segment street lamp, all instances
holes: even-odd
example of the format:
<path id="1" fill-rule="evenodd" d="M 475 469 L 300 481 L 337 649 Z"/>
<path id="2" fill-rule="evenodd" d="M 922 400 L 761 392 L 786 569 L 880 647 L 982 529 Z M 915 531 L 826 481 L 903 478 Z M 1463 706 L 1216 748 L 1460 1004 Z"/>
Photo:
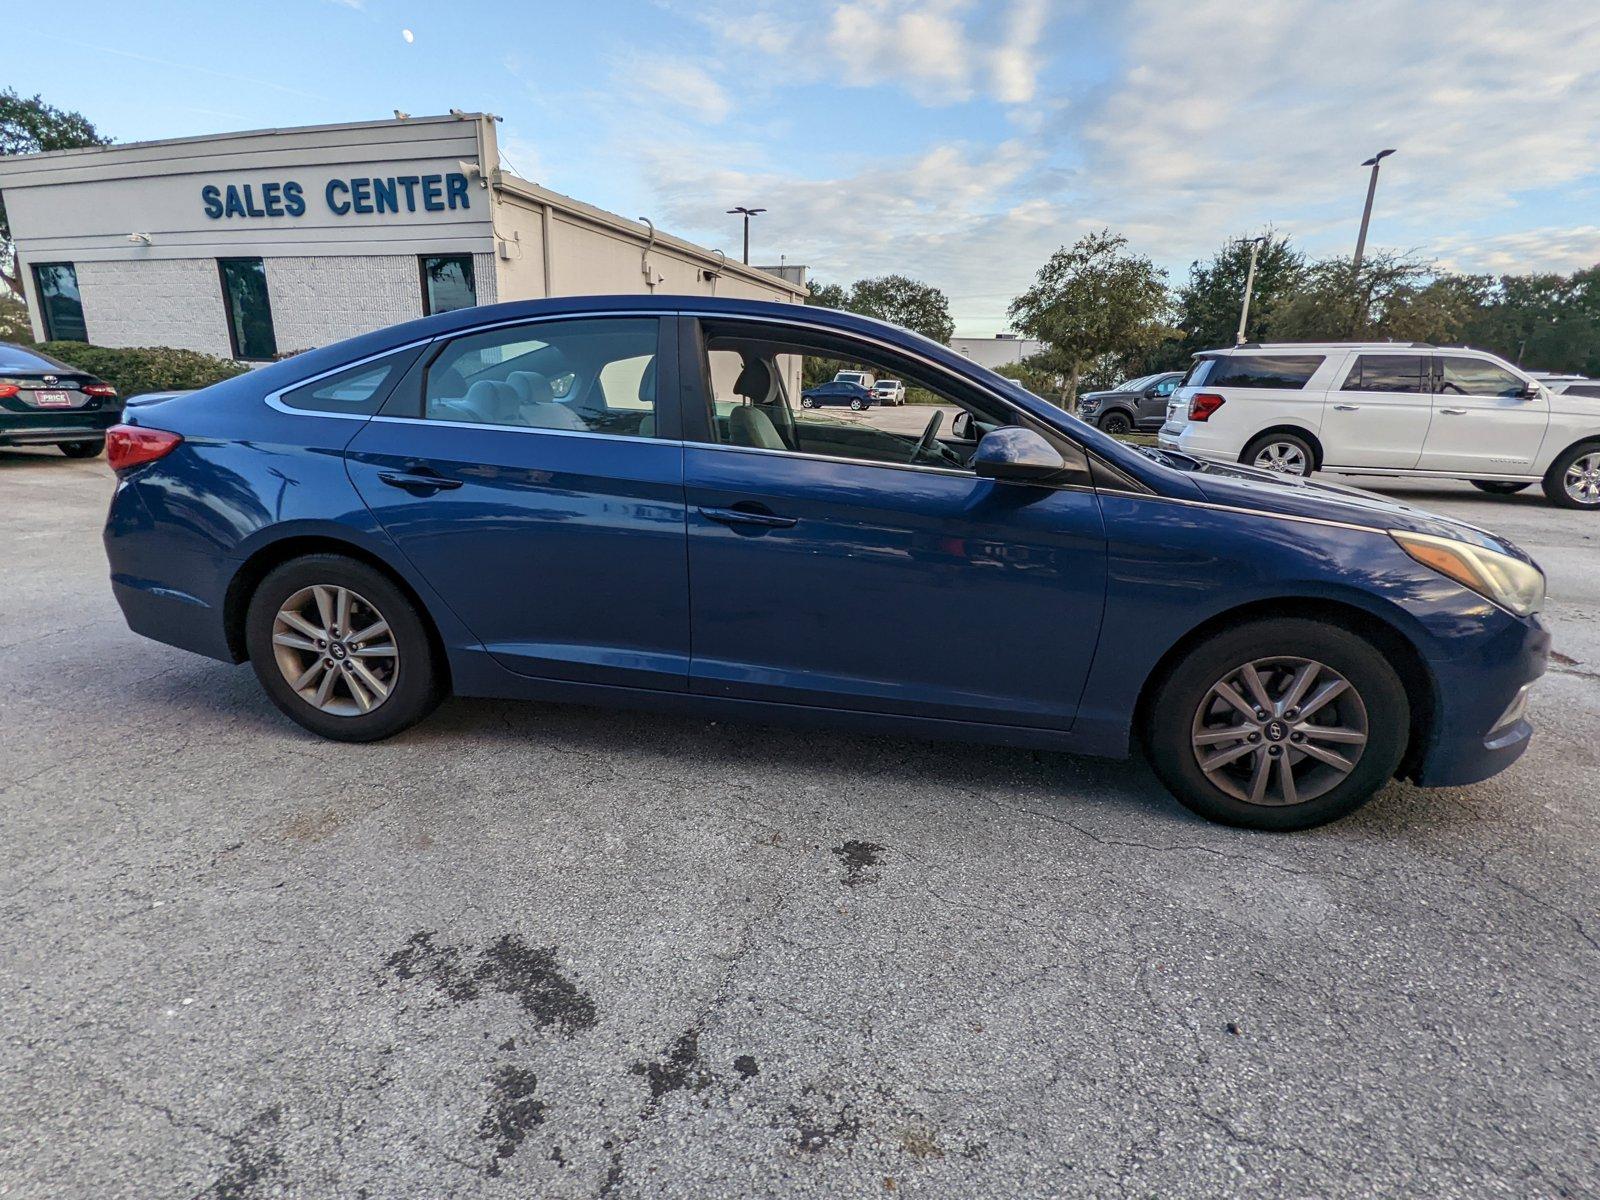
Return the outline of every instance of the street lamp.
<path id="1" fill-rule="evenodd" d="M 1244 344 L 1246 340 L 1246 326 L 1252 295 L 1258 255 L 1261 245 L 1268 240 L 1266 236 L 1259 236 L 1249 240 L 1251 251 L 1249 266 L 1246 280 L 1239 324 L 1236 336 L 1236 344 Z"/>
<path id="2" fill-rule="evenodd" d="M 1397 152 L 1392 148 L 1382 150 L 1361 165 L 1372 167 L 1353 263 L 1352 276 L 1358 276 L 1362 264 L 1380 164 L 1382 159 Z"/>
<path id="3" fill-rule="evenodd" d="M 749 263 L 749 252 L 750 218 L 768 210 L 761 208 L 751 208 L 739 206 L 727 210 L 728 215 L 743 214 L 743 238 L 744 242 L 743 255 L 743 261 L 747 266 Z"/>

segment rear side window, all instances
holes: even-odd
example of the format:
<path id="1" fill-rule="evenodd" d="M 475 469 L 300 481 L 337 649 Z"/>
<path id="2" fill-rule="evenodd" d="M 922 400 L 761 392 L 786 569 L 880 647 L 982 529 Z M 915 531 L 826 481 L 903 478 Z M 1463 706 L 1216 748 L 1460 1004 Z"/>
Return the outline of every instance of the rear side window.
<path id="1" fill-rule="evenodd" d="M 1361 354 L 1357 358 L 1345 380 L 1341 390 L 1346 391 L 1417 393 L 1425 392 L 1425 357 L 1418 355 Z"/>
<path id="2" fill-rule="evenodd" d="M 1202 380 L 1207 387 L 1275 389 L 1302 389 L 1324 360 L 1323 355 L 1230 355 L 1211 360 L 1214 365 Z"/>
<path id="3" fill-rule="evenodd" d="M 1509 371 L 1481 359 L 1457 356 L 1438 356 L 1437 390 L 1440 394 L 1495 397 L 1512 397 L 1520 395 L 1526 386 L 1521 379 Z"/>
<path id="4" fill-rule="evenodd" d="M 1180 387 L 1199 386 L 1205 382 L 1213 365 L 1217 360 L 1209 358 L 1200 358 L 1193 361 L 1179 384 Z"/>
<path id="5" fill-rule="evenodd" d="M 1588 384 L 1571 385 L 1565 390 L 1566 394 L 1600 398 L 1600 385 Z"/>
<path id="6" fill-rule="evenodd" d="M 420 348 L 412 348 L 350 368 L 286 391 L 280 398 L 285 406 L 303 411 L 365 416 L 376 412 L 403 373 L 420 352 Z"/>

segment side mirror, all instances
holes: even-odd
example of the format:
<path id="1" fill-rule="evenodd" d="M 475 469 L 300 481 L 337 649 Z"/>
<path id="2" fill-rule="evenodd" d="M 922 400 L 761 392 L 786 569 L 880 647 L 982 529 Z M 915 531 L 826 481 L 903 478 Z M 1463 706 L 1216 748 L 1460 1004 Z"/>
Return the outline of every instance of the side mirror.
<path id="1" fill-rule="evenodd" d="M 970 412 L 962 409 L 954 418 L 951 429 L 952 435 L 956 440 L 967 441 L 974 440 L 973 418 Z"/>
<path id="2" fill-rule="evenodd" d="M 1524 388 L 1520 395 L 1522 400 L 1527 401 L 1533 401 L 1539 399 L 1542 393 L 1540 386 L 1536 383 L 1528 383 Z"/>
<path id="3" fill-rule="evenodd" d="M 979 442 L 970 466 L 979 477 L 993 479 L 999 482 L 1034 483 L 1045 481 L 1065 470 L 1067 465 L 1059 452 L 1039 434 L 1031 430 L 1015 426 L 997 429 L 985 434 Z"/>

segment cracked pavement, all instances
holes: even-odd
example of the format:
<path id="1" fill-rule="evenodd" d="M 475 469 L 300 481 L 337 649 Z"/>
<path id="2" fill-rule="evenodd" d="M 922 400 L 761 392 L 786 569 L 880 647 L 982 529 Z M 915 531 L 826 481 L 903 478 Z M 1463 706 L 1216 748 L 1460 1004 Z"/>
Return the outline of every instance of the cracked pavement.
<path id="1" fill-rule="evenodd" d="M 1533 697 L 1534 747 L 1508 774 L 1469 788 L 1430 792 L 1395 783 L 1355 818 L 1309 834 L 1266 836 L 1207 826 L 1167 799 L 1143 764 L 532 704 L 452 701 L 421 728 L 376 747 L 321 743 L 277 716 L 249 674 L 130 635 L 110 595 L 99 540 L 110 472 L 46 452 L 0 451 L 0 908 L 0 1195 L 8 1197 L 351 1197 L 1060 1196 L 1575 1197 L 1595 1194 L 1600 1174 L 1600 888 L 1600 518 L 1442 483 L 1403 488 L 1406 497 L 1510 534 L 1547 567 L 1557 662 Z"/>

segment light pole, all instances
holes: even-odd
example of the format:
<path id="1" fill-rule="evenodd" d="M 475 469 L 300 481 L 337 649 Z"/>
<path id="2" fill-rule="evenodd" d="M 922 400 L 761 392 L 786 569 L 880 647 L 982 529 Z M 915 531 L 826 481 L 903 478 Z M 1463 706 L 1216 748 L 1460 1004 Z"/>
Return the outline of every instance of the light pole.
<path id="1" fill-rule="evenodd" d="M 728 215 L 743 214 L 743 261 L 747 266 L 749 263 L 750 233 L 750 218 L 768 210 L 761 208 L 752 208 L 740 206 L 727 210 Z"/>
<path id="2" fill-rule="evenodd" d="M 1380 164 L 1382 159 L 1397 152 L 1392 148 L 1382 150 L 1361 165 L 1372 167 L 1353 263 L 1352 276 L 1358 276 L 1362 264 Z"/>
<path id="3" fill-rule="evenodd" d="M 1261 245 L 1267 241 L 1267 236 L 1259 236 L 1249 240 L 1251 248 L 1250 260 L 1244 292 L 1239 325 L 1236 336 L 1236 344 L 1244 344 L 1246 340 L 1246 327 L 1252 295 L 1258 255 Z"/>

